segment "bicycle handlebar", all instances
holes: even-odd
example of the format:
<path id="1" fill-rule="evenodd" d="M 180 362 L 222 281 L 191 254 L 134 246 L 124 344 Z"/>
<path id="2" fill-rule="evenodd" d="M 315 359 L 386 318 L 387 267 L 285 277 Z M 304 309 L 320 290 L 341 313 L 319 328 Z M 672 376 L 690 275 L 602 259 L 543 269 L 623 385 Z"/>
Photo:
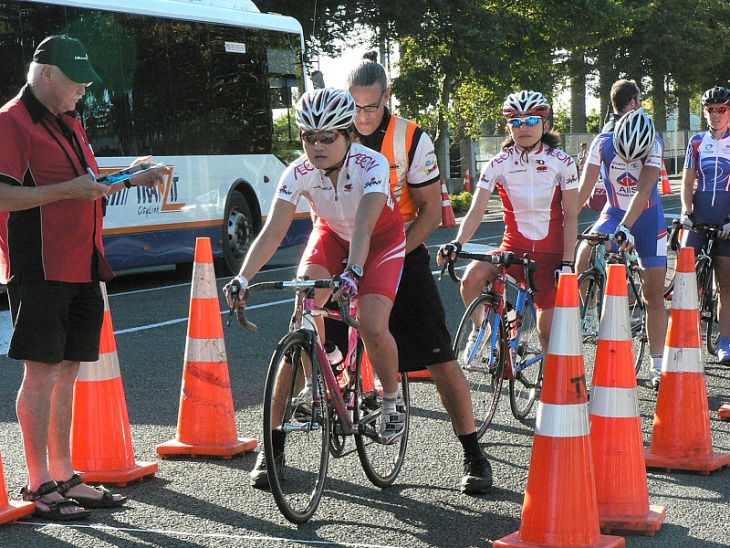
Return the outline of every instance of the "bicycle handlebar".
<path id="1" fill-rule="evenodd" d="M 473 260 L 488 262 L 496 266 L 503 266 L 506 268 L 513 265 L 522 265 L 525 279 L 527 283 L 528 290 L 533 293 L 540 291 L 534 281 L 534 273 L 537 269 L 537 262 L 531 259 L 529 254 L 525 253 L 522 257 L 518 257 L 513 253 L 508 251 L 497 253 L 476 253 L 460 251 L 457 254 L 457 258 L 463 258 Z M 456 274 L 454 268 L 455 260 L 451 261 L 449 257 L 444 257 L 445 261 L 441 274 L 448 268 L 448 272 L 451 279 L 458 284 L 461 280 Z"/>
<path id="2" fill-rule="evenodd" d="M 614 242 L 614 236 L 611 234 L 606 234 L 598 232 L 593 233 L 581 234 L 576 237 L 580 241 L 584 241 L 592 245 L 606 244 L 607 243 Z M 634 262 L 638 261 L 638 256 L 636 252 L 632 250 L 633 251 L 624 251 L 623 255 L 627 261 Z M 617 253 L 619 254 L 614 254 L 614 256 L 618 255 L 620 260 L 621 252 Z"/>
<path id="3" fill-rule="evenodd" d="M 670 249 L 676 252 L 679 248 L 679 233 L 681 229 L 690 230 L 696 232 L 705 232 L 712 238 L 716 237 L 722 230 L 722 226 L 711 223 L 696 223 L 692 228 L 688 229 L 684 227 L 679 219 L 674 219 L 672 223 L 672 229 L 670 239 Z"/>
<path id="4" fill-rule="evenodd" d="M 249 295 L 260 292 L 281 290 L 306 291 L 317 289 L 330 289 L 335 292 L 339 289 L 340 283 L 339 275 L 329 279 L 321 279 L 315 280 L 297 279 L 289 281 L 271 281 L 255 283 L 247 287 L 244 293 L 244 301 L 248 300 Z M 349 303 L 340 297 L 337 301 L 342 321 L 354 328 L 359 328 L 359 321 L 351 316 L 349 312 Z M 253 332 L 257 332 L 258 326 L 246 318 L 245 307 L 239 307 L 235 313 L 239 323 L 247 330 Z M 238 280 L 234 280 L 231 284 L 231 296 L 234 301 L 238 298 L 240 287 Z M 231 307 L 228 326 L 235 310 Z M 326 308 L 321 313 L 326 314 Z"/>

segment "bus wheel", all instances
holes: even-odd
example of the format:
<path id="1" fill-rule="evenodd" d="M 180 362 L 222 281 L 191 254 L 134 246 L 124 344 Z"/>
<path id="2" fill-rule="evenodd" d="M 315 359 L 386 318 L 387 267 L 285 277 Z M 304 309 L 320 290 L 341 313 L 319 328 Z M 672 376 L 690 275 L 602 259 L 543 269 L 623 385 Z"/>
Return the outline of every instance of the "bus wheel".
<path id="1" fill-rule="evenodd" d="M 226 266 L 230 274 L 238 274 L 245 256 L 254 238 L 254 223 L 249 205 L 243 195 L 238 192 L 233 192 L 228 200 L 224 222 L 223 254 Z"/>

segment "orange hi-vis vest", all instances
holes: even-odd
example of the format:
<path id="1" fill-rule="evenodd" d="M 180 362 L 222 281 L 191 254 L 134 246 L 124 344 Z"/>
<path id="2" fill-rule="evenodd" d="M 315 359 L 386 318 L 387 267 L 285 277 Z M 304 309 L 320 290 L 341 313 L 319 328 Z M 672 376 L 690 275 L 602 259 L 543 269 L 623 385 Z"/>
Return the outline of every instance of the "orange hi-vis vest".
<path id="1" fill-rule="evenodd" d="M 407 182 L 407 178 L 409 167 L 409 152 L 413 143 L 413 137 L 418 125 L 414 122 L 406 119 L 391 115 L 388 127 L 383 140 L 380 152 L 390 161 L 390 179 L 391 189 L 397 199 L 404 224 L 412 222 L 417 216 L 418 207 L 411 198 Z"/>

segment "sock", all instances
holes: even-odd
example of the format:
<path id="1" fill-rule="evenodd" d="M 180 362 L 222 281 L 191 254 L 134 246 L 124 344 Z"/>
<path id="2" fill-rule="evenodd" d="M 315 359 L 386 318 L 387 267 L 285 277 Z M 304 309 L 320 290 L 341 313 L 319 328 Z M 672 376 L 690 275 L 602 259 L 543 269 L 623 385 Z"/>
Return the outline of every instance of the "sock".
<path id="1" fill-rule="evenodd" d="M 653 355 L 651 356 L 652 362 L 652 368 L 658 371 L 661 371 L 662 366 L 662 362 L 663 356 L 661 355 Z"/>
<path id="2" fill-rule="evenodd" d="M 286 434 L 280 430 L 272 430 L 272 443 L 275 456 L 284 452 L 285 438 Z"/>
<path id="3" fill-rule="evenodd" d="M 478 438 L 476 432 L 472 432 L 474 433 L 463 435 L 459 435 L 458 438 L 462 445 L 464 453 L 464 462 L 470 462 L 474 456 L 481 456 L 482 452 L 480 447 L 478 443 Z"/>
<path id="4" fill-rule="evenodd" d="M 400 400 L 400 391 L 396 390 L 395 392 L 383 392 L 382 409 L 383 412 L 396 412 L 396 403 L 399 398 Z"/>

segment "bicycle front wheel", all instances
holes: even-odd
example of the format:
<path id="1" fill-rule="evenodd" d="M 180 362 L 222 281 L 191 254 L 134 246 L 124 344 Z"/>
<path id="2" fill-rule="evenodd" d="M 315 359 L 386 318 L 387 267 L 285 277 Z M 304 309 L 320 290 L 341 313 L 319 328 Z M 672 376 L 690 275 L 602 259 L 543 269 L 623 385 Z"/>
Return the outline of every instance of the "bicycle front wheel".
<path id="1" fill-rule="evenodd" d="M 603 276 L 595 270 L 588 270 L 580 275 L 578 282 L 581 302 L 580 309 L 581 328 L 585 358 L 586 380 L 586 387 L 591 385 L 593 373 L 593 367 L 595 363 L 599 330 L 599 325 L 603 294 Z"/>
<path id="2" fill-rule="evenodd" d="M 313 355 L 306 334 L 299 332 L 290 332 L 280 341 L 271 360 L 266 378 L 264 405 L 264 446 L 269 484 L 276 503 L 283 515 L 292 523 L 301 524 L 309 520 L 317 509 L 322 495 L 329 462 L 330 418 L 324 382 L 319 372 L 312 378 L 312 392 L 320 397 L 320 401 L 314 403 L 307 397 L 299 396 L 304 387 L 305 371 L 309 374 Z"/>
<path id="3" fill-rule="evenodd" d="M 495 321 L 496 311 L 491 304 L 491 296 L 481 295 L 470 304 L 460 322 L 454 344 L 454 351 L 458 363 L 465 375 L 470 388 L 470 393 L 477 435 L 481 437 L 493 419 L 503 386 L 506 348 L 505 344 L 506 334 L 503 323 Z M 471 316 L 477 313 L 481 316 L 481 323 L 476 329 Z M 491 333 L 494 325 L 500 326 L 495 336 Z"/>
<path id="4" fill-rule="evenodd" d="M 401 374 L 400 388 L 403 404 L 401 411 L 405 413 L 405 432 L 395 443 L 388 445 L 383 444 L 378 441 L 382 399 L 377 390 L 366 392 L 359 390 L 354 412 L 354 417 L 360 432 L 355 438 L 359 458 L 364 471 L 369 480 L 375 485 L 382 488 L 390 486 L 395 480 L 401 471 L 404 461 L 408 442 L 410 419 L 410 399 L 409 386 L 407 373 Z M 358 364 L 358 373 L 357 378 L 361 380 L 360 371 L 360 364 Z"/>
<path id="5" fill-rule="evenodd" d="M 536 313 L 533 302 L 529 302 L 525 307 L 521 322 L 521 327 L 516 349 L 515 378 L 509 380 L 510 407 L 515 418 L 522 420 L 528 415 L 535 401 L 539 394 L 542 382 L 543 360 L 543 354 L 537 329 Z"/>
<path id="6" fill-rule="evenodd" d="M 678 250 L 673 250 L 671 247 L 671 242 L 668 241 L 667 246 L 667 265 L 664 283 L 664 295 L 665 299 L 670 300 L 674 289 L 674 281 L 676 273 L 676 265 Z"/>
<path id="7" fill-rule="evenodd" d="M 641 278 L 637 269 L 630 269 L 627 272 L 627 286 L 629 306 L 629 314 L 631 326 L 631 332 L 633 348 L 635 372 L 638 374 L 645 357 L 648 340 L 646 316 L 646 306 L 643 298 Z"/>
<path id="8" fill-rule="evenodd" d="M 712 355 L 716 355 L 720 336 L 719 331 L 718 314 L 718 292 L 714 277 L 713 269 L 706 259 L 698 261 L 697 268 L 697 275 L 699 295 L 699 305 L 703 327 L 705 332 L 706 348 Z"/>

